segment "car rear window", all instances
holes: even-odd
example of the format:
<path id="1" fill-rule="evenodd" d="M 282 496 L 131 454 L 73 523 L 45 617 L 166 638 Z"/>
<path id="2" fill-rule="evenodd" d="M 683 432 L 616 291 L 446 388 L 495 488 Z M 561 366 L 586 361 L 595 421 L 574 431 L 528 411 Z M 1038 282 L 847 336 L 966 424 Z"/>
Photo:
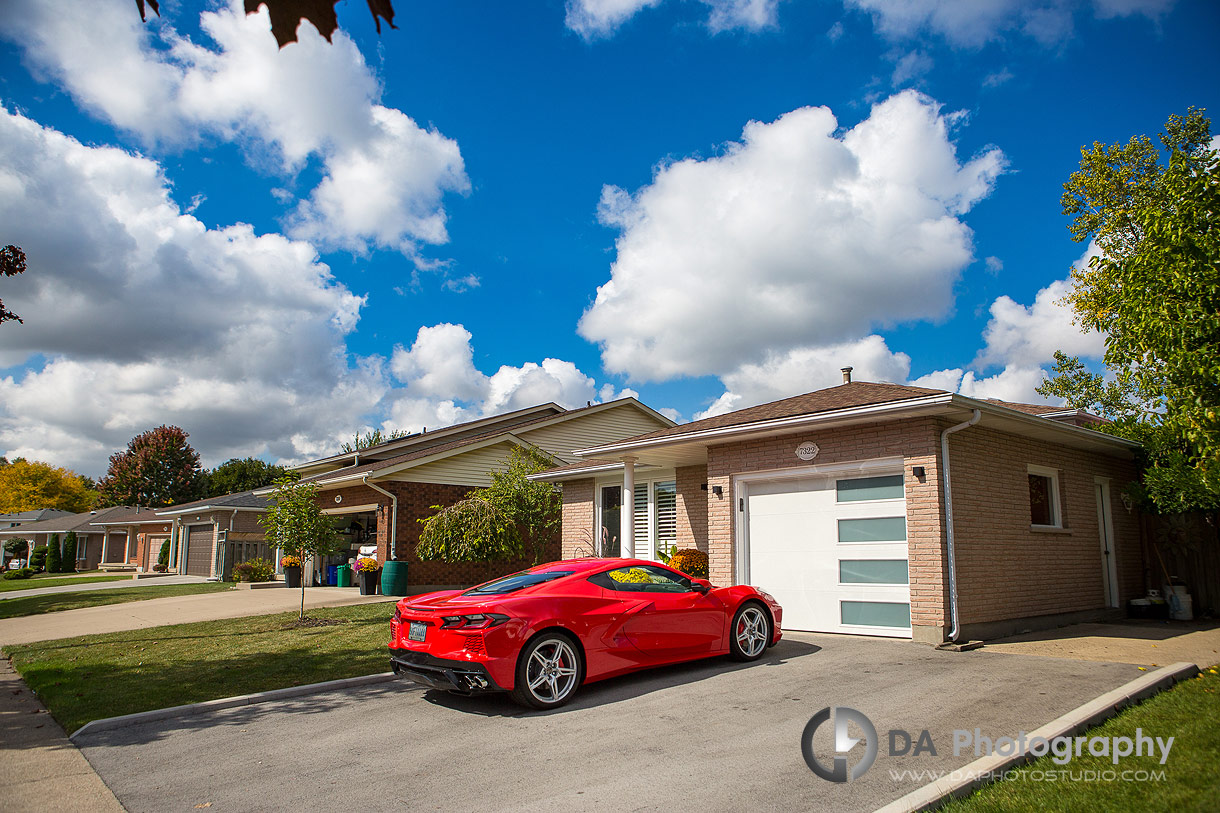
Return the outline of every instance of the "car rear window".
<path id="1" fill-rule="evenodd" d="M 510 593 L 565 576 L 571 575 L 574 571 L 563 571 L 549 570 L 541 572 L 533 572 L 527 571 L 515 574 L 477 586 L 467 591 L 464 595 L 498 595 Z"/>

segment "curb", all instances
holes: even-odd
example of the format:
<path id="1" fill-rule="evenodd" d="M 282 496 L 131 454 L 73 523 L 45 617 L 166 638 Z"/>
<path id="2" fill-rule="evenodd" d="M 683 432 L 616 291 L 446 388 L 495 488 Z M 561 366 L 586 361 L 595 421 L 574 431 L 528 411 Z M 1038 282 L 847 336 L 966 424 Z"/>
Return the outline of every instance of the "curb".
<path id="1" fill-rule="evenodd" d="M 1029 739 L 1040 737 L 1048 740 L 1063 736 L 1072 736 L 1104 721 L 1122 709 L 1145 699 L 1199 672 L 1199 668 L 1194 663 L 1178 662 L 1141 676 L 1074 709 L 1028 734 Z M 950 775 L 925 785 L 878 809 L 875 813 L 912 813 L 936 809 L 946 800 L 964 796 L 1011 768 L 1034 759 L 1027 749 L 1021 753 L 1008 756 L 993 755 L 980 758 L 954 771 Z"/>
<path id="2" fill-rule="evenodd" d="M 183 705 L 90 721 L 70 735 L 68 739 L 74 742 L 79 737 L 89 733 L 120 728 L 147 722 L 186 717 L 203 713 L 335 690 L 389 682 L 399 678 L 395 673 L 388 672 L 372 675 L 329 681 Z"/>

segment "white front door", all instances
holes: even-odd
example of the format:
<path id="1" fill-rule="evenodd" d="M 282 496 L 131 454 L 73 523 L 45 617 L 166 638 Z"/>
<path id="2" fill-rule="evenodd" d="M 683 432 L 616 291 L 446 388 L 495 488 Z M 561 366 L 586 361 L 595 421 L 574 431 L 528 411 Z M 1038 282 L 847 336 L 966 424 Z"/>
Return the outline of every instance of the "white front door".
<path id="1" fill-rule="evenodd" d="M 746 582 L 773 594 L 784 609 L 783 627 L 797 630 L 907 637 L 911 636 L 906 515 L 902 469 L 884 472 L 812 475 L 793 479 L 751 480 L 738 484 L 744 493 Z"/>

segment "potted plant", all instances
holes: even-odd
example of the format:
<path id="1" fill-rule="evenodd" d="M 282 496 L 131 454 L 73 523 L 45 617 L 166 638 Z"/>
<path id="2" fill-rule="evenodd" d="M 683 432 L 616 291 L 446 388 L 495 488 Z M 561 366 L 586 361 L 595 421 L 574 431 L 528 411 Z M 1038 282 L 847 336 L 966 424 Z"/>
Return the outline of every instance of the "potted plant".
<path id="1" fill-rule="evenodd" d="M 376 558 L 366 557 L 357 559 L 354 566 L 359 578 L 360 595 L 377 595 L 378 577 L 381 568 L 381 564 Z"/>
<path id="2" fill-rule="evenodd" d="M 281 558 L 281 562 L 285 583 L 288 588 L 299 588 L 301 581 L 301 561 L 299 557 L 294 555 L 287 555 Z"/>

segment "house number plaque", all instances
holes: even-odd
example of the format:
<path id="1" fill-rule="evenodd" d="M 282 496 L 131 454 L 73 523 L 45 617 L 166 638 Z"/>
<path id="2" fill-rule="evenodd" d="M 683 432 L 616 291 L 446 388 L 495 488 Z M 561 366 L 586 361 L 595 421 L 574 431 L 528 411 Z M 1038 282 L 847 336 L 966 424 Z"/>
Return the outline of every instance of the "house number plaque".
<path id="1" fill-rule="evenodd" d="M 815 458 L 818 454 L 820 450 L 818 446 L 812 442 L 804 442 L 796 448 L 795 453 L 798 458 L 805 461 L 809 461 Z"/>

